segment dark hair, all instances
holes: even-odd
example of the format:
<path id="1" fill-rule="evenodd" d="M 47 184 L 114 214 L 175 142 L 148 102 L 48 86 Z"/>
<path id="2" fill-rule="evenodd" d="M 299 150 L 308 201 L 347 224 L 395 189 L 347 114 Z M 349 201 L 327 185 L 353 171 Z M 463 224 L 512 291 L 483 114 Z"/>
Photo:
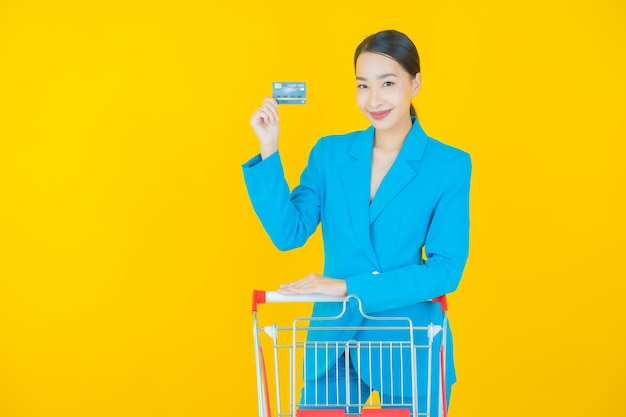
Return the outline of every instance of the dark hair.
<path id="1" fill-rule="evenodd" d="M 400 64 L 409 75 L 416 76 L 420 71 L 420 61 L 418 52 L 413 42 L 404 34 L 395 30 L 387 30 L 378 32 L 367 37 L 357 46 L 354 57 L 354 61 L 355 71 L 358 57 L 365 52 L 375 53 L 385 55 L 391 58 Z M 416 116 L 415 109 L 411 103 L 410 110 L 410 115 Z"/>

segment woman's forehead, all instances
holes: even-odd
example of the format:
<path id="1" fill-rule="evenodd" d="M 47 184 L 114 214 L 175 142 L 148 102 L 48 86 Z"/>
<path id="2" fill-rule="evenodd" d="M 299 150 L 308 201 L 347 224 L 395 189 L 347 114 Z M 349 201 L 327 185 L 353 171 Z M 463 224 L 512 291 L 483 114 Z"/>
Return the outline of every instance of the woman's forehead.
<path id="1" fill-rule="evenodd" d="M 378 78 L 385 76 L 393 75 L 398 76 L 401 72 L 405 72 L 401 65 L 396 61 L 390 57 L 382 54 L 368 52 L 364 52 L 358 58 L 356 64 L 356 74 L 357 78 Z"/>

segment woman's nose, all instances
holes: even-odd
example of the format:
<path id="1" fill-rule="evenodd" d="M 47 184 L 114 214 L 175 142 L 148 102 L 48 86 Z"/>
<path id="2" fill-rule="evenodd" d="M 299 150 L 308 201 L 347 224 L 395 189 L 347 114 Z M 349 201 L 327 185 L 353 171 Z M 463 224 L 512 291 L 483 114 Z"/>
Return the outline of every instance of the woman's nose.
<path id="1" fill-rule="evenodd" d="M 378 107 L 381 103 L 381 98 L 378 89 L 374 88 L 373 87 L 370 91 L 368 104 L 370 108 L 374 108 Z"/>

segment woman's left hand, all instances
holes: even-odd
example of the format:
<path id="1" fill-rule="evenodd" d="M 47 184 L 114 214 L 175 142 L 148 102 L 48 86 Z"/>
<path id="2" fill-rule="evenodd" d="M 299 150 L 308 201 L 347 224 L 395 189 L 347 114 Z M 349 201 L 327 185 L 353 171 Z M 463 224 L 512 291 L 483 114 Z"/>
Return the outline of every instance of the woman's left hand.
<path id="1" fill-rule="evenodd" d="M 315 273 L 311 273 L 306 277 L 294 282 L 286 284 L 281 284 L 278 292 L 285 295 L 304 294 L 317 294 L 335 296 L 342 296 L 346 295 L 346 284 L 345 280 L 326 277 Z"/>

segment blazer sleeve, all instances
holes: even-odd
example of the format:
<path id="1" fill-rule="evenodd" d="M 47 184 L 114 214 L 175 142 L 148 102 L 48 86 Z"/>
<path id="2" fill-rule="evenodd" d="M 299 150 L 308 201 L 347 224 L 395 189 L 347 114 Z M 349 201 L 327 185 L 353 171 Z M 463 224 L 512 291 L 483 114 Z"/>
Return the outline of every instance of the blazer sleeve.
<path id="1" fill-rule="evenodd" d="M 403 307 L 428 300 L 454 291 L 458 286 L 467 260 L 469 248 L 469 196 L 472 165 L 469 154 L 463 153 L 461 158 L 451 167 L 442 183 L 442 192 L 434 210 L 425 241 L 425 249 L 427 260 L 418 264 L 406 266 L 376 274 L 367 273 L 346 278 L 348 293 L 357 295 L 362 300 L 364 309 L 369 313 Z"/>
<path id="2" fill-rule="evenodd" d="M 254 209 L 264 228 L 274 244 L 278 249 L 284 251 L 302 246 L 316 229 L 320 219 L 320 201 L 319 182 L 317 174 L 318 164 L 317 144 L 311 152 L 307 166 L 301 175 L 299 184 L 291 193 L 284 176 L 284 172 L 279 151 L 262 160 L 259 154 L 243 165 L 243 174 L 249 197 Z"/>

